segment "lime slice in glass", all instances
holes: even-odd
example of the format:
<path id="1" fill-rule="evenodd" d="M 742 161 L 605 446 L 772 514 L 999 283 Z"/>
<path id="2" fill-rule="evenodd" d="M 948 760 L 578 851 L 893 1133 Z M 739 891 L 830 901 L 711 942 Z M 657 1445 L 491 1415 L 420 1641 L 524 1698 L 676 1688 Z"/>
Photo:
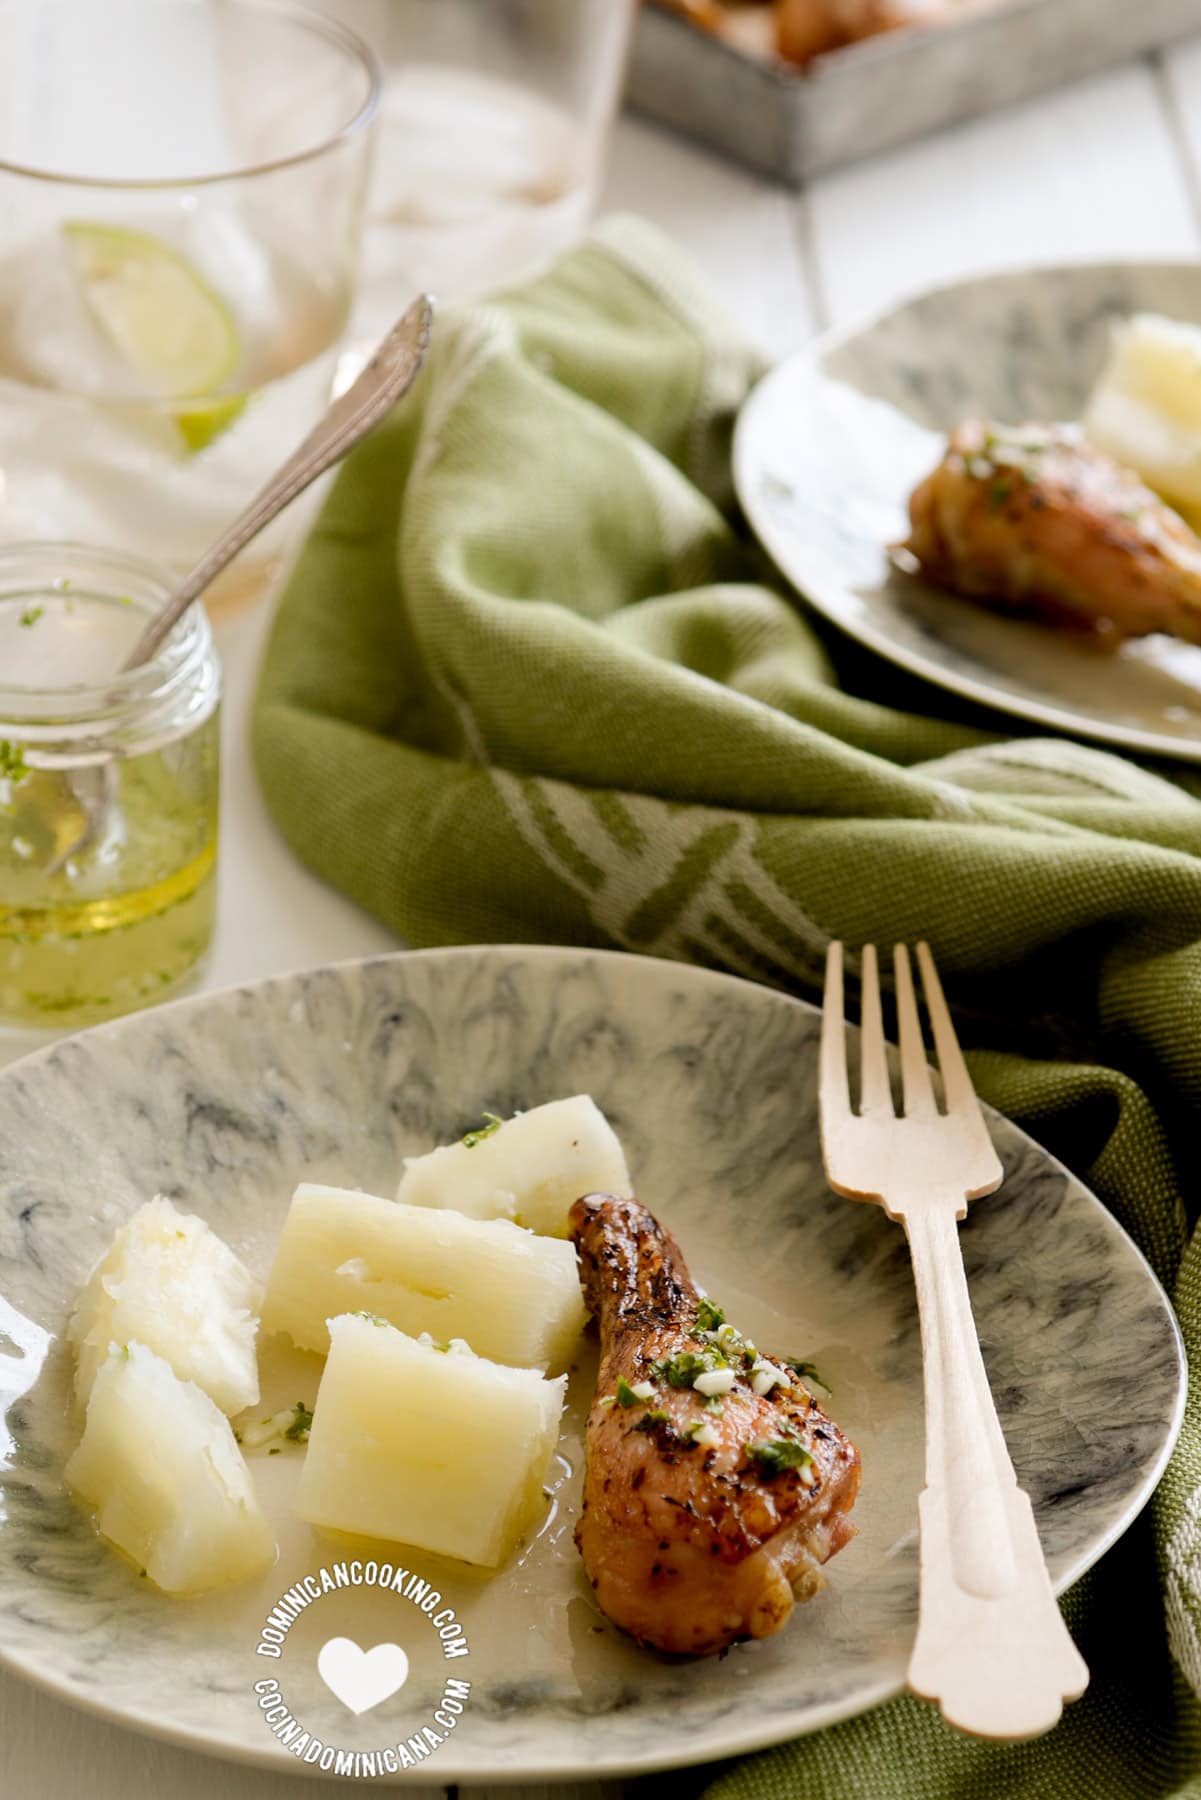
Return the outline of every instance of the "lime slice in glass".
<path id="1" fill-rule="evenodd" d="M 221 395 L 218 390 L 234 373 L 242 353 L 238 330 L 230 308 L 187 258 L 157 237 L 133 229 L 84 221 L 65 221 L 62 228 L 86 304 L 96 322 L 130 367 L 146 380 L 164 400 L 177 402 L 171 410 L 187 448 L 199 450 L 227 427 L 245 406 L 245 395 Z"/>
<path id="2" fill-rule="evenodd" d="M 194 453 L 202 449 L 223 433 L 243 412 L 250 396 L 245 393 L 197 400 L 188 405 L 174 408 L 171 415 L 187 449 Z"/>

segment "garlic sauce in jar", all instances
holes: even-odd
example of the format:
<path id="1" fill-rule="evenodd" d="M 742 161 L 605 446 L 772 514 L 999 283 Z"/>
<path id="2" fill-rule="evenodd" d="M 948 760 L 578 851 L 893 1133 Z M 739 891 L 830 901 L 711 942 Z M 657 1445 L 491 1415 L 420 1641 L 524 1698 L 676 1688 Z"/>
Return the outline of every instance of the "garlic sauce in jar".
<path id="1" fill-rule="evenodd" d="M 195 605 L 149 665 L 118 673 L 146 623 L 170 592 L 170 578 L 134 557 L 67 545 L 37 544 L 0 548 L 0 1026 L 71 1030 L 166 997 L 193 970 L 209 945 L 214 917 L 219 772 L 218 733 L 220 674 L 205 613 Z"/>

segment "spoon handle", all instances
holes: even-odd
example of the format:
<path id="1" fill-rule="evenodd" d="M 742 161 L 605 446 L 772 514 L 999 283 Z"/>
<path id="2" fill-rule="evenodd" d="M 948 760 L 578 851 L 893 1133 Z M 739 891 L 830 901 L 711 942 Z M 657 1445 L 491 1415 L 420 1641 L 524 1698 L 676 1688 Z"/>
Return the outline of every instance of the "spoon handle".
<path id="1" fill-rule="evenodd" d="M 335 400 L 307 437 L 189 574 L 138 639 L 122 668 L 133 669 L 151 659 L 187 609 L 231 559 L 312 481 L 342 457 L 408 390 L 420 369 L 428 346 L 434 310 L 433 297 L 423 294 L 384 339 L 351 386 Z"/>

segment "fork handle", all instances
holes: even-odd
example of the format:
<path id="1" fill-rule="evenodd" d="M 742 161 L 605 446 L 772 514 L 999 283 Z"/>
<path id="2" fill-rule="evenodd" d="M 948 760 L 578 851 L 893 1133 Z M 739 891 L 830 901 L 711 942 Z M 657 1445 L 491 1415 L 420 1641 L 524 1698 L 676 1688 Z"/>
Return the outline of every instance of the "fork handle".
<path id="1" fill-rule="evenodd" d="M 962 1200 L 926 1198 L 901 1215 L 911 1250 L 922 1337 L 926 1426 L 926 1485 L 919 1502 L 920 1588 L 918 1632 L 908 1671 L 909 1687 L 938 1703 L 947 1722 L 982 1737 L 1013 1739 L 1037 1736 L 1058 1722 L 1064 1701 L 1077 1698 L 1088 1684 L 1088 1671 L 1067 1630 L 1054 1597 L 1029 1498 L 1019 1486 L 994 1406 L 976 1333 L 958 1236 Z"/>

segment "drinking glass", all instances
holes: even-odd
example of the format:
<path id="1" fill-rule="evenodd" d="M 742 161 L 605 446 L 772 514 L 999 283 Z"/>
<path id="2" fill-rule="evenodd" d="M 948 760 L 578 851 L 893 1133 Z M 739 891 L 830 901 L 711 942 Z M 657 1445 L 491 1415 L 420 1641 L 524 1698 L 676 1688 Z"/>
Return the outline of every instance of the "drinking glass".
<path id="1" fill-rule="evenodd" d="M 591 212 L 602 171 L 608 133 L 620 91 L 634 10 L 633 0 L 325 0 L 373 47 L 385 73 L 379 137 L 369 208 L 364 286 L 355 333 L 369 339 L 385 326 L 401 294 L 426 289 L 453 300 L 526 275 L 579 234 Z"/>
<path id="2" fill-rule="evenodd" d="M 354 289 L 379 74 L 372 55 L 345 26 L 276 0 L 0 0 L 0 540 L 74 539 L 137 552 L 178 573 L 191 566 L 325 405 Z M 225 591 L 260 587 L 281 539 L 265 534 L 228 572 Z"/>

